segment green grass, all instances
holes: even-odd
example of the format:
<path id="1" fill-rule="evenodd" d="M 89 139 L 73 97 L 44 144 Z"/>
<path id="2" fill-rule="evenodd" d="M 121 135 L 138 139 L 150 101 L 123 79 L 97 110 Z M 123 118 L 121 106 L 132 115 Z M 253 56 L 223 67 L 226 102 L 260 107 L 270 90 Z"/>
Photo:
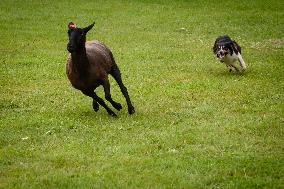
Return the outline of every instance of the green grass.
<path id="1" fill-rule="evenodd" d="M 278 0 L 264 1 L 227 1 L 223 2 L 201 1 L 104 1 L 28 1 L 0 0 L 0 6 L 0 40 L 0 188 L 270 188 L 283 188 L 284 184 L 284 50 L 284 3 Z M 117 118 L 110 117 L 102 107 L 97 113 L 92 110 L 90 99 L 71 87 L 65 73 L 67 34 L 67 23 L 72 21 L 84 27 L 96 20 L 96 26 L 88 33 L 88 39 L 98 39 L 110 47 L 122 72 L 123 79 L 137 112 L 132 116 L 128 115 L 125 101 L 116 82 L 111 78 L 112 96 L 124 106 Z M 231 73 L 217 61 L 210 50 L 216 37 L 227 33 L 242 46 L 244 59 L 248 65 L 248 70 L 244 74 Z M 98 94 L 103 97 L 103 89 L 98 87 Z"/>

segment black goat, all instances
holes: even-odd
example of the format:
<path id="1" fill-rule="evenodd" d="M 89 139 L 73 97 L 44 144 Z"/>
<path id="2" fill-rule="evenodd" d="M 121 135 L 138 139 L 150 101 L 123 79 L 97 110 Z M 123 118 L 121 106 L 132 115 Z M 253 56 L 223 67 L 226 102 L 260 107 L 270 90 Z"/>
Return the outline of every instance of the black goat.
<path id="1" fill-rule="evenodd" d="M 108 74 L 112 75 L 118 84 L 126 100 L 128 106 L 128 110 L 129 114 L 133 114 L 135 111 L 128 94 L 127 89 L 124 85 L 121 78 L 121 74 L 119 69 L 115 62 L 112 52 L 103 44 L 98 41 L 90 41 L 86 42 L 86 35 L 89 30 L 92 29 L 95 23 L 92 24 L 84 28 L 77 28 L 73 22 L 68 23 L 68 30 L 69 42 L 67 46 L 67 50 L 71 53 L 67 61 L 66 68 L 66 72 L 69 79 L 73 87 L 79 90 L 84 94 L 92 98 L 93 100 L 93 107 L 94 111 L 99 111 L 99 105 L 104 107 L 111 116 L 117 116 L 107 105 L 94 91 L 98 86 L 103 85 L 105 94 L 105 98 L 110 102 L 115 109 L 119 110 L 123 109 L 121 105 L 113 100 L 110 93 L 110 84 L 108 78 Z"/>

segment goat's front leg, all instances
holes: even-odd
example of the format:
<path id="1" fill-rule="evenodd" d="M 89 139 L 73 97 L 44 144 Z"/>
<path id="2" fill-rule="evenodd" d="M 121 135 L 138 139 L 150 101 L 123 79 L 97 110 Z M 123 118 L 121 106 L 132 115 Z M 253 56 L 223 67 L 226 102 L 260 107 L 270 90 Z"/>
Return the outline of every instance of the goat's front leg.
<path id="1" fill-rule="evenodd" d="M 93 99 L 93 104 L 92 105 L 95 112 L 96 110 L 96 113 L 99 109 L 99 105 L 98 102 Z"/>
<path id="2" fill-rule="evenodd" d="M 243 71 L 247 70 L 246 69 L 246 65 L 240 53 L 238 53 L 237 57 L 238 55 L 238 60 L 240 64 L 240 66 L 241 66 Z"/>
<path id="3" fill-rule="evenodd" d="M 123 108 L 122 107 L 121 104 L 114 101 L 111 96 L 110 91 L 110 84 L 108 79 L 106 79 L 103 81 L 103 85 L 105 94 L 106 101 L 107 100 L 111 103 L 113 107 L 119 111 Z"/>
<path id="4" fill-rule="evenodd" d="M 104 107 L 107 111 L 109 115 L 116 116 L 117 116 L 105 103 L 100 97 L 98 97 L 96 93 L 92 90 L 86 90 L 81 92 L 83 92 L 83 94 L 84 94 L 92 98 L 93 98 L 93 107 L 96 112 L 96 107 L 98 111 L 98 104 L 99 104 Z"/>

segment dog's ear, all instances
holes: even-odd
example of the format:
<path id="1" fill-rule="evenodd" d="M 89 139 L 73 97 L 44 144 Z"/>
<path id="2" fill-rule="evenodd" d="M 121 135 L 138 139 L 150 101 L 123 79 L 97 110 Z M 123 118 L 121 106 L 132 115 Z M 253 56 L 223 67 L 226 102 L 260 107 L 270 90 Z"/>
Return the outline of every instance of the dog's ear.
<path id="1" fill-rule="evenodd" d="M 227 47 L 230 51 L 230 55 L 234 54 L 233 53 L 233 51 L 236 55 L 237 53 L 237 52 L 234 46 L 233 42 L 230 42 L 227 46 Z"/>
<path id="2" fill-rule="evenodd" d="M 231 41 L 229 45 L 228 43 L 228 47 L 230 51 L 231 56 L 232 55 L 234 51 L 235 54 L 238 54 L 239 51 L 238 51 L 237 47 L 234 42 L 233 40 L 232 43 Z"/>
<path id="3" fill-rule="evenodd" d="M 217 45 L 216 40 L 212 48 L 214 54 L 217 54 L 217 47 L 218 49 Z"/>
<path id="4" fill-rule="evenodd" d="M 235 53 L 237 54 L 238 52 L 241 53 L 241 47 L 234 41 L 232 41 L 233 43 Z"/>

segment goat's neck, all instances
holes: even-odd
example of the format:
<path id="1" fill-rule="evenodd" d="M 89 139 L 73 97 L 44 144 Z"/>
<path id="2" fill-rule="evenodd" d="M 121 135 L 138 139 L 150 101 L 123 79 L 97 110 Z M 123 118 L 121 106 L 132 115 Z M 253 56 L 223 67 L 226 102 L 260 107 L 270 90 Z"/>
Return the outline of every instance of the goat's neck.
<path id="1" fill-rule="evenodd" d="M 86 74 L 89 66 L 89 60 L 88 60 L 85 47 L 84 47 L 79 51 L 78 51 L 71 53 L 71 56 L 74 68 L 76 71 L 77 72 L 82 74 Z"/>

